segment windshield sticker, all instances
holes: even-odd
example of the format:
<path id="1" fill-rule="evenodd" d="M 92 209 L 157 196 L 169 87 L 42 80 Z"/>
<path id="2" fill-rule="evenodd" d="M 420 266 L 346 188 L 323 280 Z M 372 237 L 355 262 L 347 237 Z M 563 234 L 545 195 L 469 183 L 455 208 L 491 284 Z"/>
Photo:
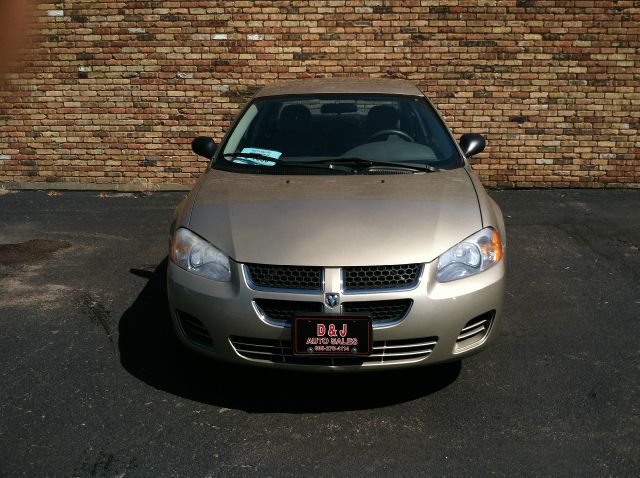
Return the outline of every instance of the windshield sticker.
<path id="1" fill-rule="evenodd" d="M 282 154 L 281 152 L 272 150 L 257 148 L 242 148 L 241 153 L 265 157 L 263 158 L 250 157 L 252 158 L 239 156 L 232 160 L 234 163 L 255 165 L 266 166 L 273 166 L 277 163 L 275 161 L 271 161 L 267 158 L 279 159 Z"/>

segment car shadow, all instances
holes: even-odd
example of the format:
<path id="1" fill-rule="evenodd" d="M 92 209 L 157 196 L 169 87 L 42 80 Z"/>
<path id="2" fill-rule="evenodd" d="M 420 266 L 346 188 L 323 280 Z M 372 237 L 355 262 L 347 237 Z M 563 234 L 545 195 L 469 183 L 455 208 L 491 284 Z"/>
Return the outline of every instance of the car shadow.
<path id="1" fill-rule="evenodd" d="M 132 269 L 131 273 L 149 279 L 137 298 L 120 319 L 118 344 L 122 366 L 134 376 L 153 387 L 184 398 L 221 407 L 254 412 L 300 413 L 357 410 L 393 405 L 417 399 L 438 391 L 455 381 L 460 372 L 460 362 L 424 368 L 351 374 L 294 372 L 236 365 L 215 361 L 187 351 L 178 343 L 171 324 L 166 291 L 166 257 L 153 272 Z"/>

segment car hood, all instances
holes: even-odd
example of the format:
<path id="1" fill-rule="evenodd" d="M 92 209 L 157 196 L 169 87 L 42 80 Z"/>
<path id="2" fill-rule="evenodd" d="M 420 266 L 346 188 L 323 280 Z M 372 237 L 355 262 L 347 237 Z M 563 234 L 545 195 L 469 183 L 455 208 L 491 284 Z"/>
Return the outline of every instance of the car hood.
<path id="1" fill-rule="evenodd" d="M 294 176 L 278 175 L 242 174 L 216 170 L 209 170 L 201 180 L 192 208 L 189 228 L 212 243 L 238 262 L 292 265 L 343 266 L 398 264 L 431 261 L 447 249 L 480 229 L 482 224 L 476 192 L 466 170 L 460 169 L 427 174 Z"/>

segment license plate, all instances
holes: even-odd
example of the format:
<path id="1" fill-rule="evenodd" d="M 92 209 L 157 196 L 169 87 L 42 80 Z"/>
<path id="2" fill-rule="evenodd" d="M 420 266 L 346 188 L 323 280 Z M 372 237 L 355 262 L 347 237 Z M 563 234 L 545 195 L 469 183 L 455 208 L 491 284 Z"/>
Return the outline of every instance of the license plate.
<path id="1" fill-rule="evenodd" d="M 371 318 L 364 316 L 339 316 L 335 317 L 295 317 L 293 330 L 294 354 L 299 355 L 309 355 L 365 356 L 371 354 Z"/>

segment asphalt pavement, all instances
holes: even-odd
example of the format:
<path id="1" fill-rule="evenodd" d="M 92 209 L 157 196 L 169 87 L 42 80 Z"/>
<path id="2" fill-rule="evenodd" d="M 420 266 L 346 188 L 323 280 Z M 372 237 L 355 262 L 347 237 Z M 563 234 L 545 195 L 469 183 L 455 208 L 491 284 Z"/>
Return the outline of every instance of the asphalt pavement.
<path id="1" fill-rule="evenodd" d="M 508 234 L 508 284 L 505 322 L 494 347 L 455 365 L 395 372 L 356 374 L 307 374 L 232 367 L 193 356 L 177 347 L 167 317 L 164 276 L 170 218 L 184 193 L 124 194 L 20 192 L 0 194 L 0 476 L 385 476 L 640 476 L 640 249 L 640 190 L 557 191 L 495 191 L 491 193 L 504 211 Z"/>

